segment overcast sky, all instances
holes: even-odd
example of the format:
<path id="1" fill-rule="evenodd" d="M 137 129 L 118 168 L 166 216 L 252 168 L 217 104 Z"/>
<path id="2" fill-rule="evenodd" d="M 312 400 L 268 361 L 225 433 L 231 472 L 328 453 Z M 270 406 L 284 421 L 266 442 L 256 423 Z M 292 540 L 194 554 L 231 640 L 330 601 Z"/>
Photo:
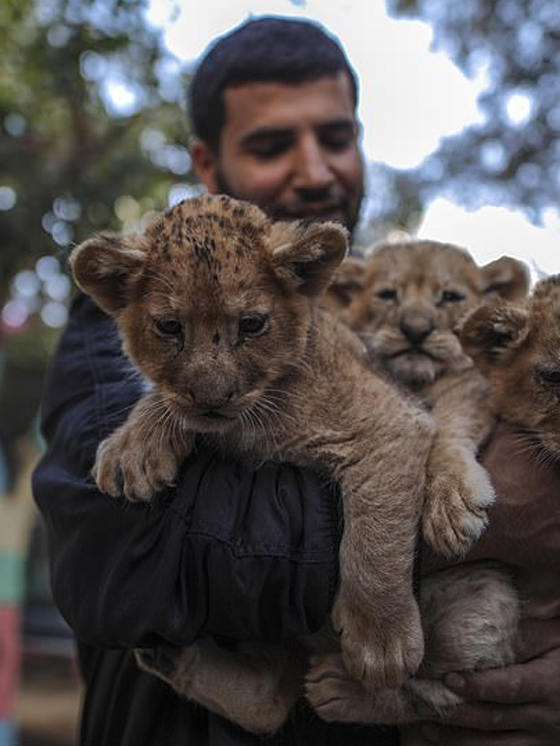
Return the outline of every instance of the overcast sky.
<path id="1" fill-rule="evenodd" d="M 452 134 L 477 121 L 480 116 L 476 103 L 477 94 L 484 85 L 485 73 L 482 69 L 473 80 L 467 79 L 444 54 L 431 51 L 432 31 L 429 25 L 415 21 L 392 19 L 386 13 L 384 0 L 312 0 L 295 4 L 285 0 L 192 0 L 151 0 L 148 18 L 156 26 L 164 29 L 167 46 L 182 62 L 195 61 L 215 37 L 224 33 L 252 15 L 273 14 L 305 17 L 318 21 L 338 37 L 360 79 L 361 95 L 359 115 L 364 127 L 364 149 L 368 160 L 384 162 L 395 168 L 412 168 L 437 147 L 440 138 Z M 560 272 L 560 217 L 558 212 L 546 216 L 543 229 L 532 225 L 520 214 L 490 205 L 473 213 L 440 198 L 430 205 L 419 231 L 420 236 L 457 243 L 468 247 L 481 264 L 505 253 L 526 260 L 536 277 L 541 272 Z"/>

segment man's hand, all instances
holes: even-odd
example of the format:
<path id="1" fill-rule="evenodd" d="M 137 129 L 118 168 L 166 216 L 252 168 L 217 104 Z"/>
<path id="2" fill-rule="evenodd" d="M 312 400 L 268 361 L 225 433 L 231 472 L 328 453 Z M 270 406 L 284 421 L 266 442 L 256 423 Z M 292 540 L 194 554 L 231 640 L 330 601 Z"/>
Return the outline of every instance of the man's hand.
<path id="1" fill-rule="evenodd" d="M 560 742 L 560 617 L 551 620 L 527 622 L 523 627 L 518 657 L 519 663 L 501 669 L 465 674 L 451 673 L 446 678 L 446 684 L 468 701 L 464 704 L 452 709 L 442 722 L 432 720 L 434 716 L 425 711 L 426 718 L 431 720 L 422 725 L 422 734 L 427 743 L 458 746 L 557 746 Z"/>

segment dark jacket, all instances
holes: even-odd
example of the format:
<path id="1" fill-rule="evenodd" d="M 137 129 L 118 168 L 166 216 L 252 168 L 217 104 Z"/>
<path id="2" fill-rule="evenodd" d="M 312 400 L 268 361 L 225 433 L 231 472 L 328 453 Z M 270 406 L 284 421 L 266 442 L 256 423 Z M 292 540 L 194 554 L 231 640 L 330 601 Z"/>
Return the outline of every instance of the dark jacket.
<path id="1" fill-rule="evenodd" d="M 81 669 L 86 686 L 81 729 L 81 746 L 223 746 L 261 743 L 259 739 L 177 696 L 168 686 L 136 668 L 132 653 L 134 647 L 151 646 L 162 640 L 182 646 L 208 634 L 232 641 L 245 639 L 278 641 L 318 630 L 329 614 L 337 581 L 337 556 L 340 527 L 340 507 L 335 496 L 311 472 L 286 466 L 268 465 L 255 471 L 206 451 L 187 460 L 177 486 L 158 495 L 150 505 L 132 504 L 100 493 L 89 475 L 98 443 L 122 421 L 140 393 L 140 383 L 121 352 L 114 322 L 100 311 L 91 300 L 80 294 L 73 303 L 70 320 L 52 365 L 43 401 L 43 430 L 48 448 L 34 475 L 34 493 L 47 525 L 51 550 L 53 591 L 56 603 L 76 634 Z M 390 729 L 380 731 L 356 726 L 329 726 L 317 719 L 303 701 L 281 733 L 264 741 L 271 746 L 279 744 L 331 745 L 368 744 L 383 746 L 396 743 Z"/>

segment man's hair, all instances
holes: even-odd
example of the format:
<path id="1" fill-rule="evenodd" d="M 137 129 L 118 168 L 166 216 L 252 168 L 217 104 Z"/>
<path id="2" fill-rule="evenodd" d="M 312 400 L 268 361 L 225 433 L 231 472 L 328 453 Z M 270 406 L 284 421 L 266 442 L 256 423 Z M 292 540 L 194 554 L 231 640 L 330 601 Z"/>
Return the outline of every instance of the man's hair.
<path id="1" fill-rule="evenodd" d="M 218 153 L 220 135 L 225 122 L 225 109 L 223 93 L 226 88 L 254 82 L 278 82 L 292 84 L 312 81 L 322 77 L 344 72 L 348 77 L 355 107 L 358 99 L 358 86 L 356 77 L 339 43 L 316 24 L 305 20 L 277 17 L 261 17 L 244 23 L 217 40 L 201 60 L 190 85 L 188 103 L 192 127 L 196 136 L 205 141 L 214 151 Z"/>

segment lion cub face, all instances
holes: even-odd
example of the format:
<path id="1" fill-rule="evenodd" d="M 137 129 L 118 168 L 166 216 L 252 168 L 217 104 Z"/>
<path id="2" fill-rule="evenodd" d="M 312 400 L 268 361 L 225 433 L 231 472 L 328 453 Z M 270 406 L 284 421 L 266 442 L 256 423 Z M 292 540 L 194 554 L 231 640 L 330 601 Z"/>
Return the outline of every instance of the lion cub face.
<path id="1" fill-rule="evenodd" d="M 429 241 L 411 241 L 403 243 L 380 245 L 367 262 L 361 277 L 360 287 L 346 310 L 344 318 L 351 328 L 360 335 L 368 347 L 372 358 L 406 386 L 418 388 L 430 384 L 443 375 L 461 371 L 468 363 L 454 330 L 460 319 L 488 293 L 497 292 L 512 297 L 525 294 L 528 282 L 526 272 L 521 263 L 505 257 L 482 268 L 478 267 L 467 252 L 455 246 Z"/>
<path id="2" fill-rule="evenodd" d="M 538 282 L 530 298 L 526 303 L 518 305 L 497 300 L 477 309 L 466 318 L 459 331 L 460 338 L 466 350 L 481 370 L 489 379 L 496 408 L 507 420 L 522 426 L 535 435 L 549 453 L 560 460 L 560 274 Z"/>
<path id="3" fill-rule="evenodd" d="M 224 197 L 207 197 L 181 202 L 151 224 L 142 235 L 121 237 L 101 235 L 88 240 L 74 251 L 70 260 L 77 284 L 116 318 L 127 354 L 148 380 L 157 386 L 173 409 L 187 419 L 189 426 L 199 431 L 221 431 L 246 414 L 267 389 L 270 394 L 269 408 L 274 408 L 273 385 L 297 366 L 305 350 L 310 319 L 310 298 L 320 293 L 346 252 L 346 232 L 334 223 L 306 226 L 295 223 L 271 223 L 257 207 Z"/>

